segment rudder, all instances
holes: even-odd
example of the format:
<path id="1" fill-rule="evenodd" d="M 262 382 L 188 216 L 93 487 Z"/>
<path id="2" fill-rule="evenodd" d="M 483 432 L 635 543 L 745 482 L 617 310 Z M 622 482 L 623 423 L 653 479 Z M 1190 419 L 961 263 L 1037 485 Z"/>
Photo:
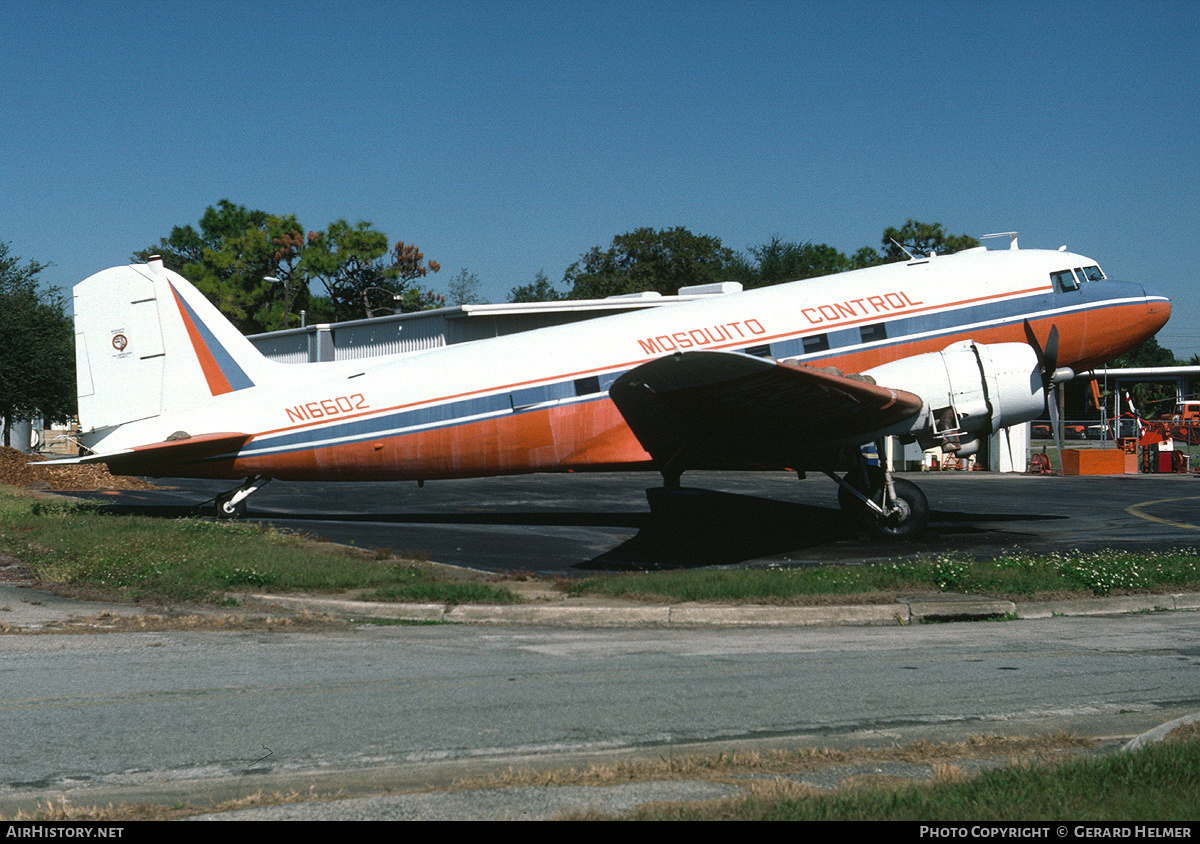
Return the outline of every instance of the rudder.
<path id="1" fill-rule="evenodd" d="M 74 289 L 77 376 L 80 420 L 86 430 L 105 428 L 201 405 L 219 396 L 249 388 L 261 383 L 273 365 L 187 281 L 155 260 L 148 264 L 117 267 L 102 271 L 77 284 Z"/>

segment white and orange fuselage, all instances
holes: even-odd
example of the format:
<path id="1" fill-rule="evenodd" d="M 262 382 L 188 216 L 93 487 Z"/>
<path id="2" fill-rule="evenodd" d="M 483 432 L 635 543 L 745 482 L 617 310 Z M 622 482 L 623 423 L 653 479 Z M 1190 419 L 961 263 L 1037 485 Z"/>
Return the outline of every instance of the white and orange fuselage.
<path id="1" fill-rule="evenodd" d="M 265 360 L 188 282 L 158 264 L 113 268 L 81 282 L 75 290 L 80 374 L 80 416 L 86 445 L 97 454 L 125 454 L 109 465 L 121 473 L 189 477 L 360 480 L 432 479 L 540 472 L 652 468 L 652 460 L 607 393 L 616 378 L 649 361 L 692 351 L 735 352 L 857 373 L 969 340 L 979 344 L 1026 343 L 1025 321 L 1043 341 L 1055 325 L 1060 338 L 1058 364 L 1081 372 L 1105 362 L 1151 337 L 1169 318 L 1170 302 L 1134 284 L 1104 279 L 1092 259 L 1063 251 L 979 249 L 670 305 L 430 350 L 364 360 L 288 365 Z"/>

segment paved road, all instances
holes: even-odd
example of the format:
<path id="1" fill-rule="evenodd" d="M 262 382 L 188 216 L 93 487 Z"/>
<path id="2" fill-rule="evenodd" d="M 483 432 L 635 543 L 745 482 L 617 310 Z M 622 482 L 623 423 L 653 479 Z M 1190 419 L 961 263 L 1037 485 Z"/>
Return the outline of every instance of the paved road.
<path id="1" fill-rule="evenodd" d="M 681 522 L 652 516 L 645 492 L 658 476 L 643 474 L 544 475 L 410 484 L 271 483 L 250 499 L 249 516 L 337 542 L 421 553 L 436 561 L 487 570 L 577 574 L 593 571 L 723 564 L 798 565 L 835 561 L 861 561 L 924 552 L 964 551 L 989 555 L 1015 546 L 1037 549 L 1190 547 L 1200 545 L 1200 481 L 1197 476 L 1155 475 L 1096 477 L 1049 477 L 968 473 L 909 474 L 925 490 L 933 510 L 929 535 L 916 543 L 883 546 L 856 535 L 837 509 L 835 485 L 822 477 L 798 481 L 784 473 L 698 473 L 685 474 L 684 509 L 693 515 Z M 168 481 L 157 491 L 82 494 L 142 513 L 177 517 L 230 486 L 228 482 Z"/>
<path id="2" fill-rule="evenodd" d="M 4 637 L 0 717 L 0 814 L 22 801 L 65 793 L 73 802 L 135 802 L 172 793 L 181 797 L 314 785 L 350 793 L 452 775 L 488 763 L 504 767 L 515 758 L 545 762 L 628 749 L 659 757 L 691 743 L 725 742 L 723 748 L 792 741 L 822 745 L 1012 731 L 1075 730 L 1087 735 L 1131 735 L 1200 707 L 1200 631 L 1191 612 L 1129 616 L 1057 618 L 1000 624 L 786 630 L 565 630 L 455 626 L 356 629 L 341 633 L 199 632 Z"/>

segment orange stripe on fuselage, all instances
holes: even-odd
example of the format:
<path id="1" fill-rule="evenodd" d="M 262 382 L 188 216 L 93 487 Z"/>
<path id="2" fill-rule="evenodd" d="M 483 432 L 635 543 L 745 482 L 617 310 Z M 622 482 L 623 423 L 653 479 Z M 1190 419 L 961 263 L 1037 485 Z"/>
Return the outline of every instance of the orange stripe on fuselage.
<path id="1" fill-rule="evenodd" d="M 240 477 L 253 473 L 283 479 L 376 480 L 453 478 L 555 471 L 650 468 L 650 459 L 626 425 L 613 403 L 606 397 L 443 427 L 281 454 L 242 457 L 217 464 L 198 464 L 193 467 L 197 477 Z M 1122 353 L 1160 325 L 1143 303 L 1052 315 L 1030 321 L 1043 343 L 1052 325 L 1057 325 L 1062 338 L 1058 363 L 1082 371 Z M 941 350 L 956 342 L 971 340 L 981 343 L 1026 342 L 1021 323 L 966 330 L 910 342 L 880 346 L 820 359 L 820 363 L 856 373 L 902 357 Z M 589 374 L 636 366 L 637 361 L 449 396 L 387 408 L 383 413 L 504 390 L 527 384 L 570 379 Z M 280 432 L 313 426 L 300 425 L 275 430 Z"/>
<path id="2" fill-rule="evenodd" d="M 267 474 L 277 479 L 382 480 L 442 479 L 539 472 L 649 467 L 650 458 L 637 441 L 610 400 L 604 398 L 372 440 L 279 454 L 246 457 L 222 463 L 217 476 L 240 477 L 249 474 Z M 193 470 L 204 473 L 206 468 L 197 464 Z"/>
<path id="3" fill-rule="evenodd" d="M 336 422 L 343 422 L 439 404 L 492 393 L 500 393 L 533 385 L 571 380 L 604 373 L 625 371 L 643 363 L 652 356 L 639 359 L 595 367 L 583 370 L 489 387 L 485 389 L 444 395 L 372 410 L 363 413 L 339 415 Z M 835 365 L 847 371 L 860 371 L 897 358 L 926 351 L 939 351 L 958 339 L 945 339 L 947 335 L 940 335 L 935 339 L 913 342 L 912 347 L 920 346 L 920 351 L 910 351 L 910 346 L 885 345 L 882 358 L 878 350 L 867 352 L 867 359 L 876 361 L 858 366 L 850 365 L 850 361 L 859 359 L 860 355 L 855 353 L 831 358 L 820 357 L 821 365 Z M 889 312 L 888 318 L 910 317 L 915 315 L 966 306 L 988 301 L 1014 298 L 1032 293 L 1049 291 L 1049 286 L 1043 285 L 1029 289 L 971 298 L 901 311 Z M 815 327 L 801 331 L 792 331 L 754 337 L 756 344 L 794 338 L 879 320 L 878 315 L 825 327 Z M 308 422 L 261 431 L 258 436 L 274 435 L 329 425 L 330 419 L 319 419 Z M 745 339 L 706 346 L 710 350 L 740 349 L 746 347 Z M 964 334 L 963 338 L 978 337 L 982 332 L 975 331 Z M 980 340 L 980 342 L 1001 342 L 996 340 Z M 1024 342 L 1023 333 L 1017 340 Z"/>

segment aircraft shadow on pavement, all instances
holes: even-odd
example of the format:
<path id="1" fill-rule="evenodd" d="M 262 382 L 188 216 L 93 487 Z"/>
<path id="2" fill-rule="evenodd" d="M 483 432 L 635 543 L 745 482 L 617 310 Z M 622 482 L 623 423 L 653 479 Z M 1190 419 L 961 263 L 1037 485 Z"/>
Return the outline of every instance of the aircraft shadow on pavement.
<path id="1" fill-rule="evenodd" d="M 931 511 L 930 529 L 920 540 L 885 542 L 872 538 L 840 509 L 701 489 L 682 489 L 671 492 L 659 489 L 646 491 L 654 515 L 634 537 L 578 568 L 602 570 L 725 565 L 804 552 L 808 563 L 879 557 L 881 551 L 905 556 L 922 550 L 939 551 L 952 547 L 1009 543 L 1026 535 L 980 527 L 977 523 L 1062 518 L 1057 516 L 977 514 Z"/>
<path id="2" fill-rule="evenodd" d="M 931 510 L 930 531 L 918 540 L 883 544 L 870 538 L 837 508 L 703 489 L 685 488 L 674 491 L 647 489 L 651 512 L 571 511 L 545 509 L 386 513 L 307 512 L 299 513 L 249 508 L 247 519 L 268 521 L 496 526 L 505 527 L 630 528 L 637 534 L 590 560 L 579 561 L 573 568 L 589 570 L 619 570 L 727 565 L 802 552 L 809 563 L 878 557 L 890 551 L 903 557 L 921 551 L 971 550 L 983 551 L 1038 537 L 1034 534 L 987 527 L 987 523 L 1018 523 L 1067 517 L 1032 513 L 1004 514 Z M 103 502 L 101 512 L 171 518 L 210 515 L 212 506 L 142 501 L 135 503 Z"/>

